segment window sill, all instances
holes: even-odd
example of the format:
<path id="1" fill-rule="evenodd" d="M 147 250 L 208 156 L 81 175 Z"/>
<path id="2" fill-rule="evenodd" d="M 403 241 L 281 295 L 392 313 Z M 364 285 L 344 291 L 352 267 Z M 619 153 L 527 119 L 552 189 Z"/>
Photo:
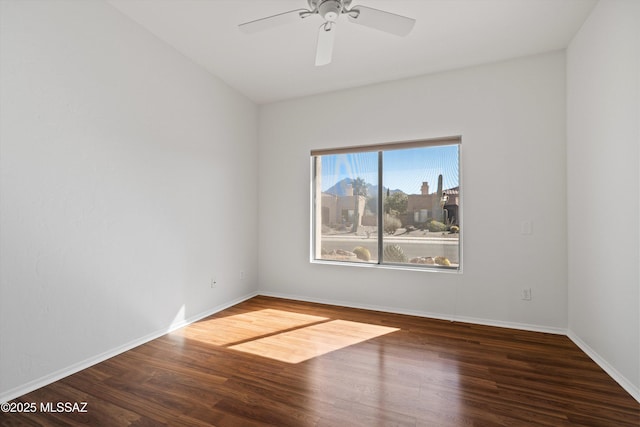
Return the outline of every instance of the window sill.
<path id="1" fill-rule="evenodd" d="M 382 264 L 362 262 L 336 261 L 331 260 L 311 259 L 309 263 L 314 264 L 325 265 L 344 266 L 380 269 L 399 270 L 438 273 L 453 274 L 462 274 L 462 267 L 433 266 L 426 267 L 424 266 L 415 266 L 404 264 Z"/>

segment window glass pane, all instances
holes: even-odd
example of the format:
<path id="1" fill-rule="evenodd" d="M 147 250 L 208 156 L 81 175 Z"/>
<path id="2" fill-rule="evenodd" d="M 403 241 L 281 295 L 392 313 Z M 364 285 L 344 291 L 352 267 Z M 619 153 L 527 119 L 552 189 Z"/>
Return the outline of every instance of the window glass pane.
<path id="1" fill-rule="evenodd" d="M 364 152 L 318 156 L 314 157 L 314 258 L 324 260 L 378 263 L 378 229 L 378 152 Z"/>
<path id="2" fill-rule="evenodd" d="M 459 145 L 446 145 L 387 151 L 383 152 L 383 179 L 384 203 L 383 227 L 384 233 L 382 263 L 389 263 L 430 265 L 436 267 L 459 267 L 460 258 L 459 241 Z"/>
<path id="3" fill-rule="evenodd" d="M 319 260 L 403 265 L 415 267 L 453 269 L 460 269 L 460 226 L 459 137 L 456 144 L 450 140 L 414 142 L 318 151 L 312 153 L 313 167 L 313 237 L 312 258 Z"/>

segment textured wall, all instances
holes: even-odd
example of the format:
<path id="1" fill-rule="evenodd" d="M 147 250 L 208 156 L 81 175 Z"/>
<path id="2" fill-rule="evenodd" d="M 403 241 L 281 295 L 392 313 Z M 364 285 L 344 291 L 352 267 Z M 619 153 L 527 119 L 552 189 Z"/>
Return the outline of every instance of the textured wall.
<path id="1" fill-rule="evenodd" d="M 272 104 L 260 107 L 260 268 L 260 289 L 264 292 L 438 316 L 538 328 L 565 330 L 567 322 L 565 171 L 565 56 L 560 52 Z M 310 230 L 310 150 L 316 149 L 452 136 L 462 135 L 461 157 L 463 224 L 463 273 L 422 272 L 346 266 L 318 265 L 309 262 Z M 521 235 L 522 221 L 533 222 L 533 235 Z M 533 301 L 521 301 L 522 288 L 532 288 Z"/>
<path id="2" fill-rule="evenodd" d="M 639 197 L 640 97 L 640 3 L 635 1 L 600 1 L 568 48 L 567 59 L 568 103 L 568 142 L 569 328 L 574 337 L 582 342 L 600 362 L 640 400 L 640 279 L 638 268 L 640 261 Z"/>
<path id="3" fill-rule="evenodd" d="M 0 399 L 13 395 L 117 349 L 255 291 L 257 272 L 257 108 L 243 97 L 101 1 L 2 1 L 0 67 L 1 100 L 0 309 Z M 219 287 L 211 290 L 210 281 L 215 274 Z"/>

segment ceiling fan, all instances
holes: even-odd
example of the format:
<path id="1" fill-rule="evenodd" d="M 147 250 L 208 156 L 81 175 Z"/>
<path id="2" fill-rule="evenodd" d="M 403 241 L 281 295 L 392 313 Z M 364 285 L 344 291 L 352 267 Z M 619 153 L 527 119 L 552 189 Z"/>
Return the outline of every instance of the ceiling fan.
<path id="1" fill-rule="evenodd" d="M 239 25 L 240 30 L 249 34 L 265 30 L 282 25 L 295 22 L 313 15 L 319 15 L 324 21 L 319 30 L 315 66 L 325 65 L 331 62 L 337 18 L 342 14 L 349 16 L 349 21 L 400 36 L 405 36 L 410 33 L 415 23 L 414 19 L 380 10 L 363 6 L 350 7 L 352 0 L 308 0 L 309 9 L 298 9 L 244 23 Z"/>

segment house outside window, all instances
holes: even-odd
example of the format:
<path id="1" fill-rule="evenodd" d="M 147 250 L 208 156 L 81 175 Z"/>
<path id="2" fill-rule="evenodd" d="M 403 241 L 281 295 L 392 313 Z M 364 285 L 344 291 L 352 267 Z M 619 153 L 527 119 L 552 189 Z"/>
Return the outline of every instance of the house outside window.
<path id="1" fill-rule="evenodd" d="M 460 168 L 460 137 L 440 139 L 346 148 L 315 150 L 311 152 L 312 168 L 312 237 L 311 260 L 319 262 L 334 262 L 397 266 L 409 268 L 461 270 L 461 238 L 462 234 Z"/>

